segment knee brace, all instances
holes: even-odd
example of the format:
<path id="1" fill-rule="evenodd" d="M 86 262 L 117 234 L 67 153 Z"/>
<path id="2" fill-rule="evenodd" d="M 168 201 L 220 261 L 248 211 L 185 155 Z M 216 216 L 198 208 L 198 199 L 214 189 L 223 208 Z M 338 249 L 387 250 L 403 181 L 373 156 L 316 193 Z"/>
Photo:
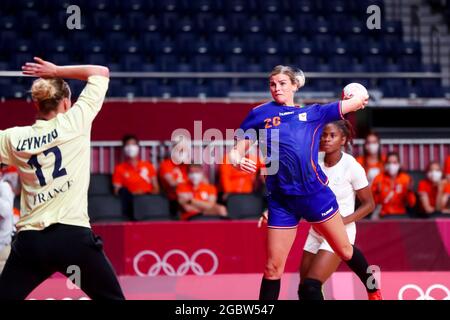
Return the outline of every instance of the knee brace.
<path id="1" fill-rule="evenodd" d="M 300 300 L 324 300 L 324 298 L 322 292 L 322 283 L 318 280 L 309 278 L 305 278 L 305 279 L 302 284 L 300 284 L 298 291 L 298 295 Z"/>

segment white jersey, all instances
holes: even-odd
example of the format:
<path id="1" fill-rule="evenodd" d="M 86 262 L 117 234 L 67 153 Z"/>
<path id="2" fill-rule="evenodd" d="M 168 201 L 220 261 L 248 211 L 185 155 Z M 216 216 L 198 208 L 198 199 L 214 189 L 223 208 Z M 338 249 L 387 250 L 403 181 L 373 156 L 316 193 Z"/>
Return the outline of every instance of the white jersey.
<path id="1" fill-rule="evenodd" d="M 339 162 L 332 167 L 327 167 L 324 163 L 324 153 L 320 152 L 319 155 L 319 164 L 324 173 L 326 174 L 329 180 L 329 186 L 335 195 L 339 206 L 341 216 L 347 216 L 351 214 L 355 211 L 355 201 L 356 191 L 364 188 L 369 185 L 364 168 L 358 163 L 354 157 L 344 152 Z"/>
<path id="2" fill-rule="evenodd" d="M 355 210 L 355 201 L 356 191 L 366 187 L 369 185 L 364 169 L 350 154 L 343 153 L 342 157 L 338 163 L 332 167 L 326 167 L 324 163 L 324 153 L 320 152 L 318 162 L 322 169 L 329 179 L 329 186 L 335 195 L 340 209 L 340 213 L 343 217 L 352 214 Z M 319 250 L 325 250 L 330 252 L 334 252 L 328 242 L 311 227 L 308 236 L 303 249 L 316 255 Z M 354 245 L 356 234 L 356 224 L 353 222 L 345 226 L 350 243 Z"/>
<path id="3" fill-rule="evenodd" d="M 18 231 L 29 230 L 41 230 L 53 224 L 58 223 L 86 227 L 90 227 L 87 209 L 87 194 L 90 176 L 90 137 L 92 122 L 102 106 L 108 86 L 109 79 L 104 76 L 90 76 L 84 89 L 71 109 L 64 113 L 60 113 L 54 118 L 48 121 L 38 120 L 33 126 L 17 127 L 11 128 L 0 132 L 0 162 L 13 165 L 18 168 L 22 183 L 21 204 L 21 216 L 17 226 Z"/>

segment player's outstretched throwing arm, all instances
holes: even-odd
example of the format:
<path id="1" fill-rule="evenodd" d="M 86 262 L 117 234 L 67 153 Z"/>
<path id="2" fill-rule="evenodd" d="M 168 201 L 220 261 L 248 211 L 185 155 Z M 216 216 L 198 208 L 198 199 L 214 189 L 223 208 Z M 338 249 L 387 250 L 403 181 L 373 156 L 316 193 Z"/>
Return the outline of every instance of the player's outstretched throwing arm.
<path id="1" fill-rule="evenodd" d="M 59 66 L 44 60 L 36 56 L 34 59 L 35 62 L 29 62 L 25 64 L 22 68 L 23 74 L 31 76 L 39 77 L 44 78 L 58 78 L 75 79 L 83 81 L 87 81 L 90 76 L 96 75 L 105 77 L 109 78 L 109 70 L 106 66 L 90 65 Z"/>

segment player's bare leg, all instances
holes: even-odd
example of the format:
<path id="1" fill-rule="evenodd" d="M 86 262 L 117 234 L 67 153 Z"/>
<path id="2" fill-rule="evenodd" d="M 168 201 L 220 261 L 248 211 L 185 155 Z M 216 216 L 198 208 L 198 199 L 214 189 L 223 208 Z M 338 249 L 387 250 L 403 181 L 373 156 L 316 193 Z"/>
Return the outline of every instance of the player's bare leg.
<path id="1" fill-rule="evenodd" d="M 297 228 L 285 229 L 268 228 L 267 245 L 267 259 L 265 267 L 264 274 L 260 291 L 260 300 L 274 300 L 278 299 L 280 288 L 280 280 L 284 270 L 286 261 L 297 233 Z"/>
<path id="2" fill-rule="evenodd" d="M 369 294 L 369 299 L 371 296 L 375 296 L 381 300 L 381 295 L 379 291 L 378 285 L 372 286 L 369 284 L 372 273 L 369 272 L 369 265 L 363 253 L 356 247 L 351 245 L 340 214 L 335 214 L 332 218 L 322 223 L 315 224 L 314 229 L 324 237 L 328 242 L 337 255 L 341 258 L 360 279 L 365 286 Z"/>

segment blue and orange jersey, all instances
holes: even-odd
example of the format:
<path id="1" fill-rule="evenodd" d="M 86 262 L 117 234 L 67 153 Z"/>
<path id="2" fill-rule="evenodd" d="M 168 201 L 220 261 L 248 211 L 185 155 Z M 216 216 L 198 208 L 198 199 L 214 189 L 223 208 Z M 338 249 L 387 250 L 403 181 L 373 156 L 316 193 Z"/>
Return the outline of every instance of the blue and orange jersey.
<path id="1" fill-rule="evenodd" d="M 269 174 L 266 179 L 268 193 L 274 193 L 290 195 L 308 195 L 316 192 L 329 182 L 318 164 L 318 154 L 321 135 L 324 127 L 327 123 L 343 119 L 340 101 L 324 105 L 314 104 L 302 108 L 294 106 L 282 106 L 273 101 L 254 108 L 239 127 L 246 133 L 237 137 L 240 138 L 255 139 L 259 137 L 260 148 L 265 152 L 269 162 L 266 166 L 273 170 L 278 166 L 277 174 Z M 249 128 L 255 130 L 253 134 L 249 132 Z"/>

